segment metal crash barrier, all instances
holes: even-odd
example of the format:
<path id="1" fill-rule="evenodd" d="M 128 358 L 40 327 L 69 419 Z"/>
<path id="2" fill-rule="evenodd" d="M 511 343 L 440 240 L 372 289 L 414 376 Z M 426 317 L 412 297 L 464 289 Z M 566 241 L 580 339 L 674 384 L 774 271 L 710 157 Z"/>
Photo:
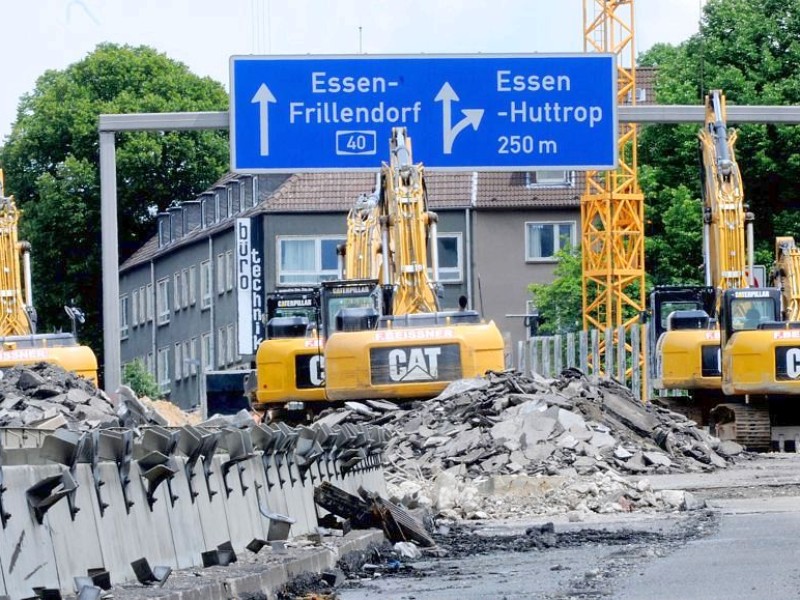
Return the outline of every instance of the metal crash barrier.
<path id="1" fill-rule="evenodd" d="M 90 598 L 108 585 L 137 581 L 149 585 L 162 585 L 173 569 L 232 563 L 238 553 L 316 531 L 322 512 L 314 503 L 314 487 L 326 482 L 353 493 L 360 488 L 379 494 L 386 494 L 381 455 L 389 437 L 385 428 L 366 425 L 291 427 L 281 423 L 273 425 L 168 428 L 156 426 L 133 429 L 108 429 L 80 432 L 61 429 L 51 432 L 0 428 L 0 597 L 31 597 L 34 588 L 74 593 L 77 588 Z"/>

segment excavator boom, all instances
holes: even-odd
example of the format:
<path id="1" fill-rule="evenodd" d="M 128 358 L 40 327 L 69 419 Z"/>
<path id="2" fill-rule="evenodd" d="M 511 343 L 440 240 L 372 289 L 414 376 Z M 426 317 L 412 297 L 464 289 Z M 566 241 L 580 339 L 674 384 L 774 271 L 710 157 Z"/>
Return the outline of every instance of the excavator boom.
<path id="1" fill-rule="evenodd" d="M 68 333 L 38 334 L 35 329 L 35 321 L 32 300 L 29 250 L 29 243 L 18 241 L 18 227 L 20 214 L 13 197 L 5 195 L 3 174 L 0 170 L 0 369 L 40 362 L 56 364 L 68 371 L 74 372 L 97 384 L 97 360 L 90 348 L 78 345 L 74 335 Z"/>

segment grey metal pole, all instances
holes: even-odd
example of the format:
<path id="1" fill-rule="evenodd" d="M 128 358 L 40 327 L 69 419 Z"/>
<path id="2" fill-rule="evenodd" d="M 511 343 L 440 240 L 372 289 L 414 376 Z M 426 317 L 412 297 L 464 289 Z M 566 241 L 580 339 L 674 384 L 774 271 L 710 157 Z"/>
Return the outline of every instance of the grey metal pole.
<path id="1" fill-rule="evenodd" d="M 119 333 L 119 264 L 115 143 L 115 131 L 153 131 L 227 129 L 229 124 L 229 112 L 151 113 L 99 115 L 100 160 L 103 299 L 104 377 L 104 389 L 113 399 L 121 381 L 121 357 Z"/>
<path id="2" fill-rule="evenodd" d="M 119 332 L 120 328 L 118 304 L 119 292 L 118 226 L 117 217 L 117 192 L 115 146 L 115 132 L 100 131 L 101 224 L 103 299 L 104 357 L 104 389 L 114 399 L 121 382 L 121 358 Z"/>

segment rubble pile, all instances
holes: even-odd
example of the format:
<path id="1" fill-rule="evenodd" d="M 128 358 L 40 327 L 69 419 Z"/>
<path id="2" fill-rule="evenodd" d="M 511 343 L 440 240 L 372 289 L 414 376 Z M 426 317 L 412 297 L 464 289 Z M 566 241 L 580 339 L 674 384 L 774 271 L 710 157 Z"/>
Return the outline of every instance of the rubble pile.
<path id="1" fill-rule="evenodd" d="M 119 425 L 114 406 L 109 397 L 87 380 L 51 364 L 41 363 L 35 365 L 9 368 L 3 371 L 0 381 L 0 427 L 30 427 L 50 430 L 65 427 L 84 430 L 99 427 L 115 427 Z"/>
<path id="2" fill-rule="evenodd" d="M 197 425 L 201 419 L 200 413 L 187 413 L 169 402 L 138 398 L 128 386 L 122 386 L 119 391 L 119 407 L 115 405 L 105 392 L 97 388 L 89 381 L 54 364 L 39 363 L 34 365 L 13 367 L 3 371 L 0 380 L 0 427 L 20 427 L 53 430 L 64 427 L 82 431 L 98 428 L 121 427 L 137 427 L 145 425 L 176 426 Z"/>
<path id="3" fill-rule="evenodd" d="M 392 485 L 393 498 L 408 506 L 428 506 L 456 517 L 510 516 L 518 510 L 524 512 L 602 512 L 648 508 L 685 508 L 694 502 L 689 497 L 652 492 L 645 480 L 633 485 L 623 475 L 710 471 L 724 466 L 743 449 L 738 444 L 717 440 L 684 416 L 661 407 L 641 404 L 627 389 L 612 381 L 593 383 L 577 370 L 568 369 L 555 379 L 530 377 L 511 371 L 455 382 L 435 399 L 399 408 L 384 402 L 346 403 L 346 408 L 323 417 L 328 423 L 346 421 L 368 422 L 385 425 L 393 434 L 385 452 L 387 477 Z M 499 507 L 486 500 L 501 496 L 507 499 Z"/>

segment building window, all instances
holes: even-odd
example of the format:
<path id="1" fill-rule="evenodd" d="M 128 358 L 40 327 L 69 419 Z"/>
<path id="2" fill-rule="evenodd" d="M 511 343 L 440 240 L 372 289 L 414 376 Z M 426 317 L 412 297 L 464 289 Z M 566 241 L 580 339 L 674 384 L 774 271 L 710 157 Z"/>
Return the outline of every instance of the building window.
<path id="1" fill-rule="evenodd" d="M 233 213 L 233 189 L 229 186 L 227 189 L 227 213 L 230 217 Z"/>
<path id="2" fill-rule="evenodd" d="M 132 293 L 132 321 L 134 327 L 138 326 L 139 322 L 139 304 L 140 300 L 139 293 L 138 289 L 134 289 Z"/>
<path id="3" fill-rule="evenodd" d="M 173 297 L 174 307 L 175 313 L 179 311 L 181 307 L 181 272 L 175 272 L 173 278 Z"/>
<path id="4" fill-rule="evenodd" d="M 526 172 L 526 186 L 538 188 L 545 187 L 572 187 L 574 179 L 574 172 L 561 170 L 541 170 L 539 171 Z"/>
<path id="5" fill-rule="evenodd" d="M 165 278 L 157 281 L 157 287 L 156 300 L 158 315 L 158 324 L 161 325 L 169 323 L 170 319 L 169 292 L 169 278 Z"/>
<path id="6" fill-rule="evenodd" d="M 253 206 L 259 203 L 259 183 L 258 178 L 255 174 L 252 178 L 252 202 Z"/>
<path id="7" fill-rule="evenodd" d="M 219 222 L 221 219 L 221 214 L 220 197 L 219 193 L 215 193 L 214 197 L 215 207 L 215 222 Z"/>
<path id="8" fill-rule="evenodd" d="M 146 322 L 146 289 L 144 285 L 139 288 L 139 315 L 138 319 L 140 325 L 144 325 Z"/>
<path id="9" fill-rule="evenodd" d="M 460 233 L 440 233 L 437 235 L 439 266 L 439 277 L 441 282 L 448 283 L 454 283 L 461 282 L 463 278 L 462 271 L 462 237 Z"/>
<path id="10" fill-rule="evenodd" d="M 225 291 L 225 256 L 224 252 L 217 255 L 216 268 L 216 276 L 217 290 L 218 294 L 223 294 Z"/>
<path id="11" fill-rule="evenodd" d="M 147 284 L 145 293 L 146 297 L 146 322 L 152 322 L 154 318 L 154 301 L 153 284 Z M 145 309 L 142 309 L 144 313 Z"/>
<path id="12" fill-rule="evenodd" d="M 192 376 L 196 376 L 198 372 L 197 353 L 198 339 L 197 337 L 193 337 L 190 342 L 189 348 L 190 366 L 190 373 Z"/>
<path id="13" fill-rule="evenodd" d="M 223 325 L 223 327 L 218 328 L 217 337 L 217 364 L 219 368 L 223 368 L 225 366 L 226 352 L 226 329 Z"/>
<path id="14" fill-rule="evenodd" d="M 183 367 L 182 346 L 181 342 L 176 342 L 174 345 L 175 381 L 178 382 L 182 377 L 183 371 Z"/>
<path id="15" fill-rule="evenodd" d="M 196 289 L 197 285 L 196 278 L 196 265 L 189 266 L 188 277 L 189 299 L 189 304 L 193 307 L 196 303 L 196 295 L 197 297 Z"/>
<path id="16" fill-rule="evenodd" d="M 201 262 L 200 269 L 201 301 L 201 309 L 208 309 L 211 305 L 212 276 L 211 271 L 211 262 L 208 260 Z"/>
<path id="17" fill-rule="evenodd" d="M 212 361 L 213 353 L 211 333 L 203 333 L 201 337 L 201 363 L 203 372 L 209 371 L 213 368 Z"/>
<path id="18" fill-rule="evenodd" d="M 233 290 L 235 278 L 235 267 L 233 251 L 230 250 L 226 252 L 226 287 L 227 291 Z"/>
<path id="19" fill-rule="evenodd" d="M 316 284 L 322 281 L 338 279 L 338 265 L 337 246 L 345 241 L 345 237 L 278 237 L 278 283 L 284 285 L 307 284 Z"/>
<path id="20" fill-rule="evenodd" d="M 188 273 L 188 269 L 184 268 L 181 272 L 181 307 L 186 309 L 189 305 L 189 288 Z"/>
<path id="21" fill-rule="evenodd" d="M 227 327 L 226 348 L 226 352 L 227 364 L 232 364 L 235 362 L 236 346 L 235 329 L 233 324 L 229 324 Z"/>
<path id="22" fill-rule="evenodd" d="M 165 393 L 169 392 L 170 386 L 169 359 L 169 347 L 158 348 L 157 361 L 157 379 L 161 393 Z"/>
<path id="23" fill-rule="evenodd" d="M 527 222 L 525 233 L 526 261 L 544 261 L 553 260 L 556 252 L 565 247 L 575 245 L 576 223 L 572 222 Z"/>
<path id="24" fill-rule="evenodd" d="M 155 376 L 156 372 L 155 371 L 154 356 L 153 352 L 149 352 L 146 356 L 145 361 L 147 372 L 154 376 Z"/>
<path id="25" fill-rule="evenodd" d="M 192 372 L 192 366 L 191 362 L 192 358 L 190 352 L 190 342 L 191 341 L 187 340 L 182 343 L 183 372 L 183 378 L 188 378 Z"/>
<path id="26" fill-rule="evenodd" d="M 125 295 L 120 298 L 119 308 L 120 312 L 119 319 L 120 317 L 120 339 L 123 340 L 128 338 L 129 334 L 129 324 L 128 309 L 129 299 L 127 295 Z"/>

